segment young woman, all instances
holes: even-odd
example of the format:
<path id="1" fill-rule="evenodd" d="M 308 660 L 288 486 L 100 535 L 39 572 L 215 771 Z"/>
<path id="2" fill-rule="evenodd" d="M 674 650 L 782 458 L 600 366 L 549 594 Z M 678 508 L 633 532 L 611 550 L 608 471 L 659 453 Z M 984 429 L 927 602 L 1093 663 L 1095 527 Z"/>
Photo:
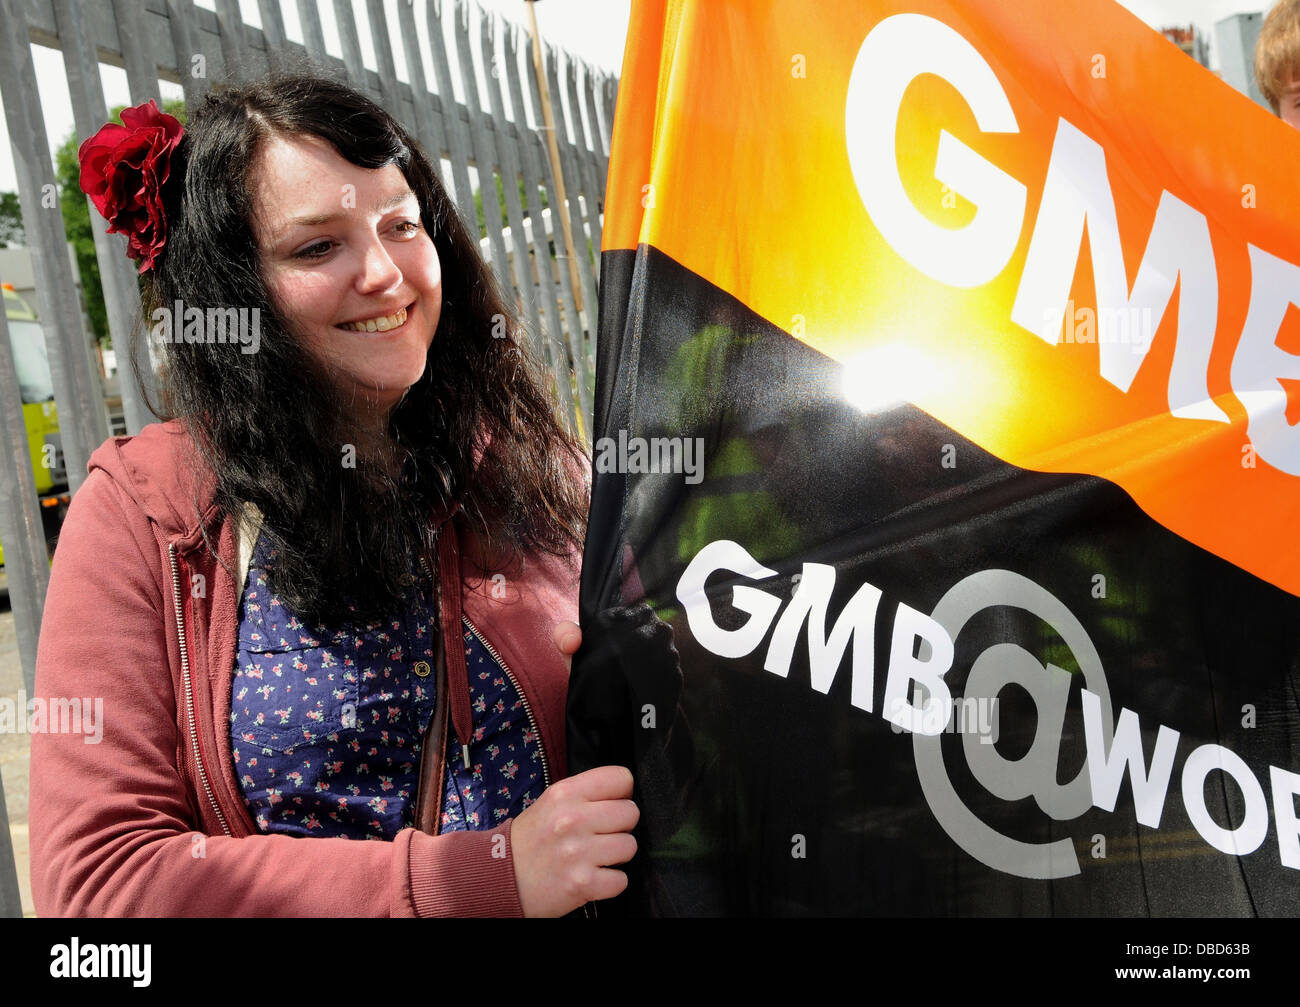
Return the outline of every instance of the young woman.
<path id="1" fill-rule="evenodd" d="M 564 780 L 567 661 L 581 641 L 574 619 L 588 467 L 576 442 L 558 423 L 511 313 L 424 154 L 393 117 L 355 91 L 321 76 L 297 73 L 211 93 L 184 128 L 152 103 L 128 111 L 81 146 L 82 187 L 142 265 L 147 320 L 163 344 L 163 422 L 99 447 L 70 509 L 51 573 L 37 662 L 37 695 L 102 709 L 102 740 L 75 732 L 34 735 L 31 768 L 31 882 L 38 915 L 558 915 L 623 890 L 637 816 L 629 771 L 607 765 Z"/>

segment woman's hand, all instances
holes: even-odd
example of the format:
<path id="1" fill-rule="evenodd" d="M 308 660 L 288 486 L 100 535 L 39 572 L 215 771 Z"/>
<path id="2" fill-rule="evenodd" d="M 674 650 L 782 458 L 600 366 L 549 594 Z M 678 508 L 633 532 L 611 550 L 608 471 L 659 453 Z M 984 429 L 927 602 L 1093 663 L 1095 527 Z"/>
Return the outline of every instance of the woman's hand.
<path id="1" fill-rule="evenodd" d="M 524 916 L 562 916 L 589 901 L 613 898 L 627 888 L 627 876 L 609 865 L 627 863 L 636 853 L 636 841 L 630 833 L 639 820 L 639 810 L 632 800 L 633 778 L 630 770 L 621 766 L 602 766 L 557 782 L 545 790 L 539 799 L 514 820 L 511 833 L 517 886 Z M 557 649 L 570 660 L 581 644 L 581 630 L 575 622 L 558 623 L 552 636 Z"/>
<path id="2" fill-rule="evenodd" d="M 619 766 L 602 766 L 557 782 L 544 790 L 540 798 L 514 820 L 511 832 L 514 868 L 521 906 L 525 916 L 560 917 L 589 901 L 609 899 L 621 894 L 628 884 L 625 873 L 607 866 L 628 862 L 636 853 L 636 841 L 630 833 L 639 818 L 639 810 L 631 799 L 634 779 L 629 769 Z"/>

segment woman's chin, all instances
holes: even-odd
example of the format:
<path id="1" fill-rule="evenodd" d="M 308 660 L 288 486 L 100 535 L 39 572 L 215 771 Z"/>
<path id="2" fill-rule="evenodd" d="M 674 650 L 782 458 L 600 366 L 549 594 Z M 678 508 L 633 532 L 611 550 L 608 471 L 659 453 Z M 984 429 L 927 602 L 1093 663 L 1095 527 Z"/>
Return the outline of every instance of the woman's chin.
<path id="1" fill-rule="evenodd" d="M 381 384 L 376 383 L 368 387 L 366 395 L 369 400 L 378 404 L 380 408 L 391 409 L 401 402 L 408 394 L 410 390 L 419 380 L 423 372 L 413 374 L 408 373 Z"/>
<path id="2" fill-rule="evenodd" d="M 358 384 L 366 388 L 370 397 L 395 401 L 405 395 L 408 389 L 420 381 L 424 374 L 426 363 L 425 357 L 422 353 L 419 357 L 413 356 L 401 366 L 391 366 L 359 377 Z"/>

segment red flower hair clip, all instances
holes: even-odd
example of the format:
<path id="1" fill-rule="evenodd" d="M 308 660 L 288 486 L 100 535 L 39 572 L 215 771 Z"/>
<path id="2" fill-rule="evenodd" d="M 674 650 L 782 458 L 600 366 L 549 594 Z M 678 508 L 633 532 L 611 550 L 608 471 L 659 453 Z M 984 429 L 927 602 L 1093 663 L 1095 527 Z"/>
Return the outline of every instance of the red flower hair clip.
<path id="1" fill-rule="evenodd" d="M 128 257 L 141 260 L 140 274 L 152 268 L 166 242 L 167 234 L 161 191 L 169 176 L 171 156 L 185 132 L 178 119 L 159 110 L 152 98 L 146 103 L 121 111 L 122 125 L 108 123 L 79 147 L 78 157 L 81 168 L 79 186 L 109 224 L 108 232 L 128 234 Z"/>

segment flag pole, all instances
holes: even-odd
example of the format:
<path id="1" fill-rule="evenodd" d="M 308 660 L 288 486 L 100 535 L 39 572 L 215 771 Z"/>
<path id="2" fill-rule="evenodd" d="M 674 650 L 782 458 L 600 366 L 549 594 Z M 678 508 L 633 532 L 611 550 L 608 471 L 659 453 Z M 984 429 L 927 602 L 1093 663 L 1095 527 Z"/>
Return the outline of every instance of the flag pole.
<path id="1" fill-rule="evenodd" d="M 583 311 L 582 295 L 576 263 L 576 251 L 568 212 L 565 185 L 560 163 L 557 137 L 548 86 L 544 68 L 542 48 L 534 7 L 536 0 L 524 0 L 529 13 L 529 27 L 532 45 L 533 65 L 540 95 L 549 156 L 556 185 L 556 196 L 558 203 L 553 212 L 559 217 L 567 256 L 571 286 L 573 291 L 576 310 Z M 580 326 L 579 320 L 574 318 L 574 324 Z"/>

